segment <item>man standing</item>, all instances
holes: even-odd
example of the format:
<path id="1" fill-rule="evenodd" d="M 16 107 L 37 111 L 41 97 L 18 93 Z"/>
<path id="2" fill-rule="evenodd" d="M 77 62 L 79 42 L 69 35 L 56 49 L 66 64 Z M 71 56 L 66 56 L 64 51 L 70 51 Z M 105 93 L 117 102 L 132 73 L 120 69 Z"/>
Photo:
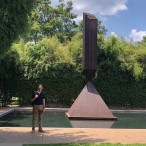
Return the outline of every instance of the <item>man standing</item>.
<path id="1" fill-rule="evenodd" d="M 43 85 L 41 84 L 39 84 L 38 89 L 38 91 L 35 91 L 32 95 L 31 101 L 33 105 L 33 109 L 32 124 L 32 134 L 35 130 L 36 115 L 38 114 L 39 131 L 38 129 L 39 132 L 44 132 L 42 128 L 42 117 L 43 113 L 45 110 L 45 95 L 42 90 L 43 90 Z"/>

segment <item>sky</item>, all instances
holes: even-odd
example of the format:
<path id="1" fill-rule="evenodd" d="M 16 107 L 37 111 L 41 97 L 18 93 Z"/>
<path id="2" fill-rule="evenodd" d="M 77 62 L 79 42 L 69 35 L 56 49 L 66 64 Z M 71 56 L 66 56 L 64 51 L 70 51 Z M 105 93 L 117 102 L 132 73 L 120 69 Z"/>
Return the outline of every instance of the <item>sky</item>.
<path id="1" fill-rule="evenodd" d="M 85 12 L 93 14 L 97 17 L 97 19 L 101 20 L 103 25 L 108 29 L 107 36 L 114 35 L 118 37 L 122 36 L 126 38 L 126 40 L 131 40 L 131 39 L 136 42 L 137 41 L 141 41 L 146 34 L 146 0 L 72 0 L 73 4 L 73 13 L 77 14 L 79 16 L 75 19 L 76 23 L 83 19 L 83 12 Z M 53 5 L 57 4 L 58 0 L 52 0 Z M 64 0 L 67 1 L 69 0 Z"/>

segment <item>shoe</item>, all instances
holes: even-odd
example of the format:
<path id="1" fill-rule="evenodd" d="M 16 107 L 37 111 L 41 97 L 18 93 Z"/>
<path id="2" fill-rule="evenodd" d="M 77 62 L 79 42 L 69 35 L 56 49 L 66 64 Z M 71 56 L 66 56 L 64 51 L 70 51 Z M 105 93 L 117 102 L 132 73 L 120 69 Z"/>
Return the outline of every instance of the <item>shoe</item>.
<path id="1" fill-rule="evenodd" d="M 36 131 L 34 130 L 32 130 L 31 133 L 32 134 Z"/>
<path id="2" fill-rule="evenodd" d="M 38 130 L 38 132 L 44 133 L 46 132 L 42 129 Z"/>
<path id="3" fill-rule="evenodd" d="M 35 128 L 32 128 L 31 134 L 32 132 L 32 135 L 35 131 Z"/>

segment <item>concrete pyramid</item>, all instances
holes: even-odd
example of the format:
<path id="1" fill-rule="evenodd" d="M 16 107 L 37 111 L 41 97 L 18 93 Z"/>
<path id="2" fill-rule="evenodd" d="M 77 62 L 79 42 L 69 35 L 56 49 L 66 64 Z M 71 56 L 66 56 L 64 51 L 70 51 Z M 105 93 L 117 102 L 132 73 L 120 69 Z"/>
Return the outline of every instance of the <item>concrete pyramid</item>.
<path id="1" fill-rule="evenodd" d="M 69 110 L 66 114 L 66 116 L 70 119 L 103 119 L 112 120 L 116 119 L 116 118 L 109 109 L 103 100 L 101 96 L 100 96 L 91 82 L 88 82 L 83 89 L 73 104 Z"/>

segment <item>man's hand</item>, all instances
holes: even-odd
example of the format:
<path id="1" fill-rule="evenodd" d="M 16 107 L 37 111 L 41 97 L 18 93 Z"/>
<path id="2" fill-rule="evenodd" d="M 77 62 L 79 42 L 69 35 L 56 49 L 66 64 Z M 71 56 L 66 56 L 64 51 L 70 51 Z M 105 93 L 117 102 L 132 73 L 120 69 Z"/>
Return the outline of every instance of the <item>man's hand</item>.
<path id="1" fill-rule="evenodd" d="M 33 98 L 31 99 L 31 103 L 32 102 L 36 99 L 38 98 L 38 94 L 35 94 L 35 97 L 33 94 Z"/>
<path id="2" fill-rule="evenodd" d="M 46 112 L 45 111 L 45 108 L 43 108 L 42 113 Z"/>
<path id="3" fill-rule="evenodd" d="M 36 93 L 35 98 L 38 98 L 38 95 Z"/>

